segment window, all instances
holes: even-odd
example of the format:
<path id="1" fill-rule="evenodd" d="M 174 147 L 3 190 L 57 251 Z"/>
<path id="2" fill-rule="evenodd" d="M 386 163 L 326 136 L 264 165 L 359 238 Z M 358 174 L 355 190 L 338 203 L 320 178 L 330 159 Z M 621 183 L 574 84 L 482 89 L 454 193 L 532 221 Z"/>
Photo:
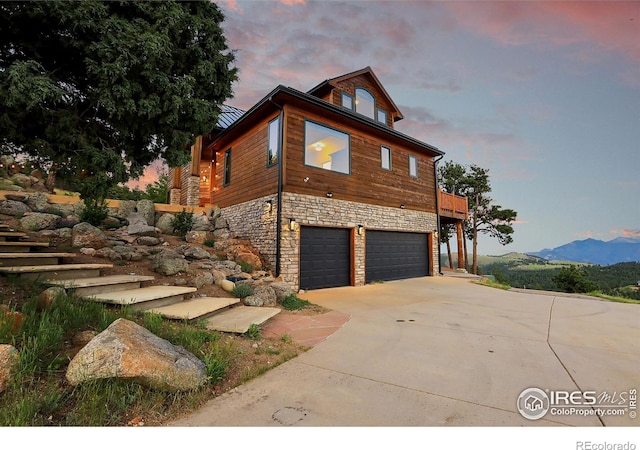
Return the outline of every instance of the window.
<path id="1" fill-rule="evenodd" d="M 353 98 L 352 96 L 348 94 L 343 92 L 342 95 L 341 102 L 342 100 L 342 106 L 347 109 L 352 110 L 353 110 Z"/>
<path id="2" fill-rule="evenodd" d="M 381 167 L 386 170 L 392 170 L 391 153 L 391 149 L 387 147 L 383 146 L 381 146 Z"/>
<path id="3" fill-rule="evenodd" d="M 341 173 L 346 174 L 350 174 L 350 137 L 347 133 L 307 120 L 305 123 L 305 138 L 304 161 L 305 165 Z"/>
<path id="4" fill-rule="evenodd" d="M 269 122 L 268 131 L 268 138 L 267 161 L 267 166 L 271 166 L 277 164 L 278 160 L 280 141 L 280 118 L 279 116 Z"/>
<path id="5" fill-rule="evenodd" d="M 223 186 L 226 186 L 230 184 L 231 178 L 231 149 L 229 149 L 225 152 L 224 159 L 224 167 Z"/>
<path id="6" fill-rule="evenodd" d="M 375 100 L 372 94 L 366 90 L 362 88 L 358 88 L 355 90 L 356 96 L 356 112 L 360 113 L 370 118 L 374 119 L 375 104 Z"/>
<path id="7" fill-rule="evenodd" d="M 381 123 L 385 125 L 387 125 L 387 115 L 386 111 L 378 108 L 376 110 L 376 120 Z"/>
<path id="8" fill-rule="evenodd" d="M 409 173 L 411 177 L 417 178 L 418 176 L 418 162 L 416 157 L 410 155 L 409 158 Z"/>

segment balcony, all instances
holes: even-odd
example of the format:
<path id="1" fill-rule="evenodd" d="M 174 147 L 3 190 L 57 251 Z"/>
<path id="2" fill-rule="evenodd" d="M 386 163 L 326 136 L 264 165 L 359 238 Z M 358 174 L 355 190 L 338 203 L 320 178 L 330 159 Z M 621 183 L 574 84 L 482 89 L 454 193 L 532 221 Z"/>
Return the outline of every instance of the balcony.
<path id="1" fill-rule="evenodd" d="M 443 223 L 449 222 L 447 219 L 452 219 L 450 223 L 458 220 L 468 220 L 468 206 L 467 197 L 464 197 L 449 193 L 444 192 L 438 189 L 438 198 L 439 214 L 441 217 Z"/>

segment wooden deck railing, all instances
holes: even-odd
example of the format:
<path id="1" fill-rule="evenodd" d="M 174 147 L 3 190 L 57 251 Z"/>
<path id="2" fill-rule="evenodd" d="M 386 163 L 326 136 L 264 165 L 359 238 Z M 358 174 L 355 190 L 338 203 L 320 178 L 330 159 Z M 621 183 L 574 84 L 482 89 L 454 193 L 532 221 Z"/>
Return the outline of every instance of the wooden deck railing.
<path id="1" fill-rule="evenodd" d="M 440 215 L 457 219 L 468 220 L 468 206 L 467 197 L 464 197 L 438 190 L 438 196 L 439 213 Z"/>

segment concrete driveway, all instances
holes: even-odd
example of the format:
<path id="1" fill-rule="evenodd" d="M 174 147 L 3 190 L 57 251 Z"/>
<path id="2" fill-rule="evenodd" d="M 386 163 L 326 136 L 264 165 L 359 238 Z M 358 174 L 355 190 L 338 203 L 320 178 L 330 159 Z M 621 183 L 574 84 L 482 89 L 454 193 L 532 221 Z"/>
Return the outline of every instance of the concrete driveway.
<path id="1" fill-rule="evenodd" d="M 351 315 L 351 320 L 341 329 L 305 354 L 210 402 L 196 413 L 171 424 L 175 426 L 525 426 L 573 425 L 586 426 L 638 426 L 639 422 L 628 396 L 640 387 L 640 306 L 587 299 L 503 291 L 473 284 L 467 279 L 438 277 L 406 280 L 363 286 L 310 291 L 302 296 L 312 302 Z M 598 397 L 598 405 L 612 410 L 622 404 L 619 416 L 595 417 L 590 406 L 579 405 L 565 415 L 548 413 L 539 420 L 527 420 L 517 410 L 518 399 L 523 390 L 533 387 L 549 392 L 594 391 L 599 397 L 603 392 L 611 398 Z"/>

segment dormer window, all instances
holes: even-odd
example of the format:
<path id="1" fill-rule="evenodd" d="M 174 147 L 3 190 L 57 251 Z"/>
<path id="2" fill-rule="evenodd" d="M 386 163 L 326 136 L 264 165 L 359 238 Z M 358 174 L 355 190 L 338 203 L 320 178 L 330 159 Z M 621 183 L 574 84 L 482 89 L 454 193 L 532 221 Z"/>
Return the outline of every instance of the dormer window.
<path id="1" fill-rule="evenodd" d="M 370 118 L 375 119 L 375 100 L 372 94 L 368 91 L 362 88 L 356 88 L 355 92 L 356 102 L 356 112 L 357 112 Z"/>
<path id="2" fill-rule="evenodd" d="M 387 125 L 387 115 L 386 111 L 382 109 L 376 108 L 376 120 L 381 123 L 385 125 Z"/>
<path id="3" fill-rule="evenodd" d="M 343 92 L 341 97 L 342 107 L 353 111 L 354 109 L 354 100 L 352 96 L 344 92 Z"/>

